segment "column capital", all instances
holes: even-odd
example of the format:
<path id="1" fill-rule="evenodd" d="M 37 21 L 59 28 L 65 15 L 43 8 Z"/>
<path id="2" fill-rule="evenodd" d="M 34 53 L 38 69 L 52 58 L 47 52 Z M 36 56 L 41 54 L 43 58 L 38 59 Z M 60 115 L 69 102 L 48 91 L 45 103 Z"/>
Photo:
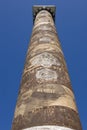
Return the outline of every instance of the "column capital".
<path id="1" fill-rule="evenodd" d="M 42 10 L 46 10 L 51 14 L 54 21 L 55 23 L 55 18 L 56 6 L 54 5 L 34 5 L 33 8 L 33 22 L 34 22 L 37 14 Z"/>

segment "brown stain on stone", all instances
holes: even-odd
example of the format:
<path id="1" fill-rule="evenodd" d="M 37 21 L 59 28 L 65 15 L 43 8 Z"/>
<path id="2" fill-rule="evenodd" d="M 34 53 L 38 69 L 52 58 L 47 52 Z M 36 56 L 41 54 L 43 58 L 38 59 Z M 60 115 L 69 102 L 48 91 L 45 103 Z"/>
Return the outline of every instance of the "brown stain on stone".
<path id="1" fill-rule="evenodd" d="M 49 125 L 55 125 L 68 127 L 76 130 L 80 130 L 81 129 L 81 125 L 79 119 L 79 117 L 77 113 L 71 109 L 66 107 L 56 106 L 49 106 L 51 107 L 46 107 L 38 109 L 36 109 L 30 112 L 26 112 L 24 115 L 24 116 L 19 115 L 19 116 L 14 119 L 14 121 L 13 130 L 20 130 L 26 128 L 28 128 L 34 126 Z"/>

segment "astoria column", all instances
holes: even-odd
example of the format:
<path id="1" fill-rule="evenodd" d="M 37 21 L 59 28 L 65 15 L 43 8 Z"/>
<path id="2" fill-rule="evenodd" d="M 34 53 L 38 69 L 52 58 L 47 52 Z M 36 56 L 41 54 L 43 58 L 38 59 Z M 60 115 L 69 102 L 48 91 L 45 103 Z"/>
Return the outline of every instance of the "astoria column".
<path id="1" fill-rule="evenodd" d="M 19 92 L 15 111 L 14 116 L 12 127 L 12 130 L 82 130 L 79 117 L 78 112 L 76 105 L 75 100 L 70 81 L 64 57 L 60 44 L 58 36 L 56 30 L 54 22 L 55 18 L 55 10 L 56 10 L 55 6 L 34 6 L 33 9 L 33 17 L 34 25 L 30 42 L 29 47 L 27 53 L 26 60 L 23 73 L 22 78 L 21 84 Z"/>

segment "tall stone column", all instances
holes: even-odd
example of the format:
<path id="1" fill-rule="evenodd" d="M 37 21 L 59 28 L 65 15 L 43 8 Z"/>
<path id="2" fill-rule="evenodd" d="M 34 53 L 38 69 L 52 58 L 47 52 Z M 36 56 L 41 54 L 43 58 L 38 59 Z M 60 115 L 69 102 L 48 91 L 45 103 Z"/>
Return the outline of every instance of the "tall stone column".
<path id="1" fill-rule="evenodd" d="M 38 6 L 33 8 L 34 18 L 34 25 L 30 42 L 29 48 L 28 48 L 26 60 L 23 73 L 21 85 L 19 93 L 15 112 L 14 117 L 12 128 L 12 130 L 82 130 L 77 109 L 75 102 L 75 100 L 70 81 L 64 57 L 60 44 L 54 23 L 55 15 L 55 7 L 45 6 L 39 7 L 41 6 Z"/>

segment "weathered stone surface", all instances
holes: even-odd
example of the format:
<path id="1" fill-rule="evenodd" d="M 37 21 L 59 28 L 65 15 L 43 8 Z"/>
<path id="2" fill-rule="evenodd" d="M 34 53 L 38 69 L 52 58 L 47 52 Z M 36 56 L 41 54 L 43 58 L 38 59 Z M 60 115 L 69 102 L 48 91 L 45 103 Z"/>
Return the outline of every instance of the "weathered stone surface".
<path id="1" fill-rule="evenodd" d="M 77 130 L 80 130 L 81 128 L 80 122 L 79 121 L 79 117 L 77 113 L 71 109 L 66 107 L 56 106 L 49 106 L 51 107 L 46 107 L 38 109 L 36 109 L 30 112 L 26 111 L 24 115 L 25 116 L 20 115 L 18 116 L 14 119 L 13 130 L 20 130 L 31 127 L 36 126 L 51 125 L 63 126 L 69 128 Z"/>
<path id="2" fill-rule="evenodd" d="M 67 87 L 63 85 L 53 84 L 46 84 L 48 85 L 44 84 L 46 85 L 40 85 L 33 88 L 27 89 L 29 90 L 24 91 L 24 89 L 21 89 L 20 96 L 18 100 L 19 100 L 19 104 L 18 102 L 16 109 L 15 116 L 16 117 L 19 115 L 23 115 L 26 111 L 26 107 L 27 109 L 28 113 L 30 111 L 32 111 L 38 108 L 42 108 L 46 106 L 61 106 L 68 107 L 72 109 L 77 112 L 77 110 L 76 106 L 74 102 L 74 96 L 71 90 L 67 88 Z"/>
<path id="3" fill-rule="evenodd" d="M 19 93 L 13 122 L 12 130 L 26 130 L 33 126 L 52 125 L 56 126 L 58 128 L 49 128 L 49 130 L 82 130 L 81 127 L 77 109 L 76 107 L 75 100 L 70 81 L 64 57 L 59 40 L 57 34 L 55 27 L 54 22 L 51 15 L 48 11 L 44 10 L 38 13 L 36 17 L 33 29 L 32 36 L 30 41 L 30 45 L 27 52 L 26 63 L 25 61 L 24 71 L 22 77 L 21 85 Z M 33 129 L 31 130 L 39 130 L 38 126 L 36 129 L 31 128 Z"/>

